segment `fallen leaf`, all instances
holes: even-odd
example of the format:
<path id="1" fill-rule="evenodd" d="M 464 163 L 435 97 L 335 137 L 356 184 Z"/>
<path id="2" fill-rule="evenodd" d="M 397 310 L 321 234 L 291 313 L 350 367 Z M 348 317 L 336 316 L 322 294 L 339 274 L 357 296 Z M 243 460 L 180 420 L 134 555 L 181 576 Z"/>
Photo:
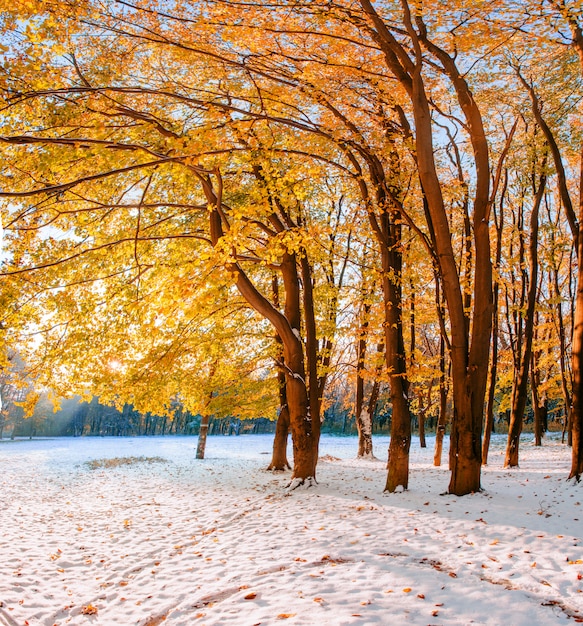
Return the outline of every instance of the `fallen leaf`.
<path id="1" fill-rule="evenodd" d="M 405 593 L 409 593 L 413 590 L 411 588 L 407 587 L 403 589 L 403 592 Z"/>
<path id="2" fill-rule="evenodd" d="M 246 594 L 244 597 L 245 600 L 251 600 L 256 598 L 257 596 L 257 594 L 253 592 Z"/>
<path id="3" fill-rule="evenodd" d="M 416 595 L 418 596 L 417 597 L 421 599 L 425 599 L 425 595 L 421 593 Z"/>
<path id="4" fill-rule="evenodd" d="M 81 612 L 81 614 L 86 615 L 95 615 L 99 612 L 98 611 L 97 607 L 93 606 L 92 604 L 88 604 L 88 605 L 82 607 Z"/>
<path id="5" fill-rule="evenodd" d="M 297 614 L 295 613 L 280 613 L 282 614 L 278 614 L 277 619 L 279 620 L 288 619 L 295 616 Z"/>

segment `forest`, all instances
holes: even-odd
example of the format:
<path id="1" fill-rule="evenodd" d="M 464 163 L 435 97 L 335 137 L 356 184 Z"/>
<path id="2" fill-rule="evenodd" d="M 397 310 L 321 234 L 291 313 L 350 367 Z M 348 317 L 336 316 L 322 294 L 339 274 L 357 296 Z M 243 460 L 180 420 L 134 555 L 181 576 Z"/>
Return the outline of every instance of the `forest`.
<path id="1" fill-rule="evenodd" d="M 292 486 L 309 485 L 316 479 L 320 433 L 332 422 L 352 420 L 359 436 L 359 457 L 371 456 L 373 427 L 391 430 L 385 491 L 408 489 L 411 431 L 435 430 L 435 464 L 441 464 L 443 436 L 449 436 L 450 493 L 460 496 L 480 491 L 492 430 L 508 432 L 505 467 L 519 465 L 521 432 L 527 427 L 541 446 L 546 429 L 560 430 L 573 455 L 569 478 L 579 482 L 583 469 L 583 90 L 583 3 L 579 0 L 412 1 L 408 0 L 42 0 L 3 0 L 0 20 L 0 189 L 2 237 L 0 308 L 2 424 L 12 403 L 26 420 L 42 402 L 78 397 L 95 408 L 95 398 L 121 418 L 139 414 L 177 433 L 186 414 L 194 419 L 202 455 L 209 425 L 265 418 L 276 422 L 271 470 L 292 465 Z M 285 451 L 291 434 L 293 459 Z"/>

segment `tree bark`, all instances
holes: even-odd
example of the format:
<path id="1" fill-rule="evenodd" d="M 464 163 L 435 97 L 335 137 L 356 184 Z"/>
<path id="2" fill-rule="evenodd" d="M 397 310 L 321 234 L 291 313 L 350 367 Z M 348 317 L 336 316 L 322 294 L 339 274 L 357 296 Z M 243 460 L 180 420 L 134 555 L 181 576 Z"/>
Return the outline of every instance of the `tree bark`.
<path id="1" fill-rule="evenodd" d="M 285 293 L 284 313 L 280 312 L 255 286 L 248 276 L 237 262 L 228 263 L 228 268 L 236 277 L 236 286 L 249 305 L 269 321 L 280 337 L 283 345 L 283 359 L 282 366 L 285 370 L 287 403 L 292 437 L 294 463 L 290 485 L 293 488 L 316 479 L 315 475 L 320 426 L 319 403 L 310 402 L 305 370 L 304 347 L 300 334 L 301 322 L 301 304 L 300 285 L 295 254 L 284 253 L 280 265 Z M 226 217 L 220 210 L 222 206 L 220 173 L 216 170 L 215 174 L 219 180 L 218 191 L 214 189 L 210 178 L 199 178 L 208 202 L 211 240 L 215 247 L 224 235 L 223 226 Z M 310 376 L 314 374 L 310 363 Z M 278 218 L 274 215 L 274 222 L 279 222 Z"/>
<path id="2" fill-rule="evenodd" d="M 364 393 L 365 381 L 364 377 L 368 330 L 371 305 L 365 301 L 363 305 L 363 309 L 362 313 L 363 317 L 357 345 L 357 367 L 356 390 L 355 415 L 355 420 L 358 436 L 358 447 L 357 458 L 372 458 L 373 454 L 372 435 L 372 415 L 364 406 Z M 364 300 L 367 294 L 363 290 L 362 299 Z"/>
<path id="3" fill-rule="evenodd" d="M 277 420 L 271 461 L 268 470 L 279 471 L 283 471 L 286 469 L 291 469 L 287 457 L 287 447 L 289 428 L 290 426 L 289 411 L 286 403 L 281 406 L 280 413 Z"/>
<path id="4" fill-rule="evenodd" d="M 529 258 L 530 274 L 523 332 L 524 340 L 524 347 L 519 362 L 519 368 L 513 383 L 510 422 L 504 467 L 516 467 L 519 463 L 519 445 L 527 397 L 527 389 L 532 353 L 532 348 L 534 328 L 534 318 L 538 279 L 538 243 L 539 213 L 546 186 L 546 174 L 544 170 L 546 166 L 546 158 L 542 160 L 543 173 L 540 177 L 531 213 L 530 222 Z"/>
<path id="5" fill-rule="evenodd" d="M 401 282 L 402 266 L 401 247 L 401 226 L 391 219 L 386 212 L 382 217 L 382 227 L 387 237 L 388 245 L 381 247 L 381 254 L 383 273 L 383 290 L 385 314 L 385 330 L 386 362 L 389 373 L 390 394 L 392 409 L 391 435 L 388 458 L 388 472 L 385 490 L 391 493 L 402 487 L 405 491 L 408 487 L 409 469 L 409 453 L 411 437 L 411 419 L 408 398 L 408 381 L 406 377 L 406 360 L 403 333 Z"/>
<path id="6" fill-rule="evenodd" d="M 374 30 L 373 35 L 383 54 L 387 65 L 407 93 L 411 102 L 415 124 L 415 153 L 420 181 L 425 196 L 434 236 L 435 250 L 448 309 L 451 333 L 450 345 L 453 401 L 454 409 L 452 420 L 450 455 L 451 478 L 448 490 L 453 494 L 462 495 L 480 490 L 481 452 L 481 435 L 492 323 L 492 268 L 490 256 L 489 222 L 489 198 L 490 172 L 488 147 L 480 112 L 468 84 L 455 65 L 455 59 L 428 39 L 426 27 L 419 12 L 412 16 L 407 0 L 401 0 L 403 24 L 410 41 L 410 49 L 402 46 L 368 0 L 359 0 L 364 12 Z M 475 256 L 471 336 L 465 309 L 460 278 L 452 245 L 451 234 L 441 186 L 434 157 L 432 118 L 423 76 L 424 63 L 422 45 L 441 64 L 453 87 L 464 115 L 473 151 L 475 170 L 475 192 L 473 200 L 473 229 Z"/>
<path id="7" fill-rule="evenodd" d="M 287 402 L 285 370 L 282 365 L 283 359 L 283 343 L 278 333 L 276 331 L 275 338 L 277 348 L 278 370 L 278 390 L 280 410 L 277 421 L 272 453 L 272 458 L 267 470 L 278 471 L 283 471 L 286 469 L 291 469 L 287 457 L 287 445 L 290 426 L 290 421 L 289 410 Z M 272 281 L 272 294 L 274 306 L 280 307 L 279 290 L 279 286 L 277 275 L 274 274 Z"/>
<path id="8" fill-rule="evenodd" d="M 544 432 L 544 427 L 546 420 L 546 400 L 542 398 L 539 392 L 541 381 L 540 372 L 538 368 L 538 363 L 540 356 L 540 351 L 537 351 L 532 354 L 531 365 L 531 372 L 530 376 L 532 395 L 532 402 L 534 414 L 534 442 L 537 447 L 542 446 L 542 440 Z M 537 313 L 537 325 L 538 323 L 538 311 Z"/>
<path id="9" fill-rule="evenodd" d="M 440 347 L 439 368 L 440 372 L 439 385 L 439 396 L 440 400 L 438 417 L 436 429 L 436 435 L 434 455 L 434 466 L 439 467 L 441 464 L 443 444 L 443 440 L 445 435 L 447 420 L 447 408 L 448 390 L 445 352 L 446 354 L 446 344 L 443 332 L 440 336 Z M 436 296 L 438 311 L 438 316 L 442 316 L 441 307 L 441 296 L 436 284 Z"/>
<path id="10" fill-rule="evenodd" d="M 569 477 L 579 482 L 583 473 L 583 149 L 580 160 L 580 193 L 578 247 L 577 285 L 575 311 L 573 323 L 572 363 L 573 383 L 571 421 L 572 453 L 572 462 Z M 579 29 L 579 34 L 581 62 L 583 70 L 583 35 Z"/>
<path id="11" fill-rule="evenodd" d="M 207 438 L 208 433 L 210 416 L 208 415 L 203 415 L 200 424 L 196 454 L 196 459 L 205 459 L 205 454 Z"/>

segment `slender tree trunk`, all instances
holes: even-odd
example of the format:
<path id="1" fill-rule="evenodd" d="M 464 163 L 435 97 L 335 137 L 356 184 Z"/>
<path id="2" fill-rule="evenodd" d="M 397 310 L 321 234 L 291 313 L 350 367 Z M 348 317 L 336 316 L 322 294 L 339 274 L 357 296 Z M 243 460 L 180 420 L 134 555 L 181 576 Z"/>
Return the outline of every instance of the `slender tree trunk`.
<path id="1" fill-rule="evenodd" d="M 313 292 L 314 286 L 314 280 L 312 268 L 308 260 L 305 250 L 301 255 L 300 262 L 303 287 L 303 299 L 304 317 L 306 337 L 305 342 L 305 349 L 308 372 L 307 392 L 308 396 L 308 414 L 311 427 L 311 441 L 313 460 L 313 473 L 309 476 L 316 479 L 316 467 L 318 460 L 319 444 L 321 429 L 321 400 L 323 395 L 326 375 L 320 378 L 318 374 L 318 364 L 319 360 L 315 313 L 314 296 Z"/>
<path id="2" fill-rule="evenodd" d="M 546 392 L 541 395 L 540 390 L 541 384 L 541 375 L 539 365 L 542 350 L 538 349 L 533 352 L 531 363 L 531 378 L 532 401 L 534 413 L 534 432 L 535 446 L 542 446 L 542 439 L 544 435 L 546 418 L 545 419 L 546 407 Z M 540 320 L 539 310 L 536 312 L 534 341 L 538 341 L 538 331 Z"/>
<path id="3" fill-rule="evenodd" d="M 439 411 L 436 429 L 436 435 L 434 455 L 434 466 L 438 467 L 441 465 L 443 445 L 443 440 L 445 435 L 447 420 L 447 408 L 448 388 L 446 380 L 447 376 L 446 370 L 445 347 L 445 340 L 442 334 L 440 337 L 440 354 L 439 365 L 440 369 L 439 390 L 440 403 L 439 407 Z"/>
<path id="4" fill-rule="evenodd" d="M 196 454 L 196 459 L 205 459 L 205 454 L 207 438 L 209 427 L 209 423 L 210 415 L 203 415 L 201 419 L 201 424 L 200 424 Z"/>
<path id="5" fill-rule="evenodd" d="M 372 436 L 372 416 L 368 410 L 364 408 L 364 393 L 365 381 L 364 377 L 369 319 L 368 320 L 371 307 L 369 303 L 365 302 L 363 306 L 363 317 L 357 345 L 357 367 L 356 390 L 355 415 L 355 420 L 358 436 L 358 447 L 357 458 L 371 458 L 373 455 Z M 362 297 L 363 301 L 366 296 L 363 289 Z"/>
<path id="6" fill-rule="evenodd" d="M 572 462 L 569 477 L 579 482 L 583 471 L 583 149 L 580 160 L 580 198 L 577 246 L 578 256 L 576 301 L 573 323 L 572 365 L 573 379 L 573 400 L 571 414 Z M 579 29 L 578 33 L 579 37 L 581 64 L 583 70 L 583 35 Z"/>
<path id="7" fill-rule="evenodd" d="M 543 158 L 542 166 L 543 168 L 531 213 L 530 224 L 529 259 L 530 273 L 523 333 L 524 337 L 524 348 L 519 363 L 519 368 L 513 386 L 509 429 L 505 460 L 505 467 L 517 467 L 519 462 L 519 445 L 522 428 L 527 397 L 527 388 L 531 361 L 534 326 L 534 318 L 538 280 L 538 243 L 539 213 L 546 186 L 546 174 L 544 170 L 546 166 L 546 158 Z"/>
<path id="8" fill-rule="evenodd" d="M 424 402 L 422 393 L 419 398 L 420 403 L 418 417 L 420 448 L 427 448 L 425 433 L 425 416 L 427 409 Z"/>
<path id="9" fill-rule="evenodd" d="M 399 223 L 390 223 L 388 212 L 383 217 L 383 230 L 387 235 L 388 246 L 381 247 L 381 255 L 383 270 L 383 290 L 385 310 L 385 330 L 386 362 L 389 373 L 390 393 L 392 409 L 392 420 L 388 462 L 388 472 L 385 491 L 394 492 L 399 487 L 408 489 L 409 467 L 409 453 L 411 437 L 411 419 L 408 398 L 408 381 L 406 377 L 406 360 L 403 333 L 401 288 L 400 283 L 402 270 L 401 243 L 401 232 Z"/>
<path id="10" fill-rule="evenodd" d="M 531 379 L 532 401 L 534 416 L 534 443 L 536 447 L 542 446 L 543 426 L 543 406 L 541 406 L 541 400 L 539 392 L 540 378 L 537 374 L 535 363 L 537 359 L 534 353 L 531 362 Z"/>
<path id="11" fill-rule="evenodd" d="M 290 418 L 286 390 L 286 377 L 283 365 L 283 343 L 278 333 L 276 331 L 275 338 L 277 347 L 278 371 L 278 390 L 280 409 L 277 421 L 273 445 L 272 458 L 267 470 L 280 471 L 291 468 L 287 459 L 287 445 L 290 426 Z M 277 275 L 274 274 L 272 281 L 272 294 L 274 306 L 279 308 L 280 304 L 279 291 L 279 285 Z"/>
<path id="12" fill-rule="evenodd" d="M 287 403 L 285 374 L 281 369 L 278 373 L 280 408 L 280 412 L 277 421 L 273 447 L 272 458 L 267 470 L 280 471 L 287 469 L 291 469 L 287 459 L 287 446 L 290 423 L 289 409 Z"/>
<path id="13" fill-rule="evenodd" d="M 487 465 L 491 436 L 494 429 L 494 409 L 497 378 L 499 328 L 500 323 L 499 312 L 499 279 L 497 276 L 493 285 L 493 315 L 492 338 L 492 352 L 490 366 L 489 382 L 482 448 L 482 464 Z M 504 222 L 504 204 L 508 183 L 508 169 L 504 168 L 504 180 L 499 202 L 499 211 L 496 211 L 496 195 L 501 177 L 503 162 L 508 152 L 518 123 L 515 123 L 507 139 L 506 145 L 498 164 L 491 201 L 496 233 L 496 243 L 495 266 L 498 273 L 501 264 Z"/>

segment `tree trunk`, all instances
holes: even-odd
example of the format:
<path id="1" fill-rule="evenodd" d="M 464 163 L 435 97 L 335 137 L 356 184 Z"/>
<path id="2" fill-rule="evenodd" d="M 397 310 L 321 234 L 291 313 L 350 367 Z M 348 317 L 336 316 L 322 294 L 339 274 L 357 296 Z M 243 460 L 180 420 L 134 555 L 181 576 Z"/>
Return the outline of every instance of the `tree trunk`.
<path id="1" fill-rule="evenodd" d="M 421 408 L 420 409 L 418 417 L 419 426 L 419 430 L 420 448 L 427 448 L 425 433 L 425 409 Z"/>
<path id="2" fill-rule="evenodd" d="M 538 390 L 538 381 L 534 369 L 535 365 L 532 365 L 531 376 L 532 400 L 534 415 L 534 445 L 538 447 L 542 446 L 543 429 L 544 419 L 544 405 L 541 405 L 541 399 Z"/>
<path id="3" fill-rule="evenodd" d="M 534 413 L 534 436 L 535 446 L 542 446 L 542 439 L 544 434 L 545 416 L 546 410 L 545 406 L 546 402 L 546 393 L 542 398 L 539 392 L 541 384 L 541 378 L 539 366 L 539 362 L 542 352 L 538 349 L 533 352 L 531 363 L 531 372 L 530 376 L 532 396 L 532 402 Z M 539 325 L 539 313 L 537 310 L 536 314 L 535 331 L 535 335 L 534 340 L 538 339 L 537 329 Z"/>
<path id="4" fill-rule="evenodd" d="M 370 412 L 364 408 L 364 391 L 365 383 L 364 376 L 369 320 L 369 316 L 371 305 L 365 301 L 363 308 L 363 316 L 360 333 L 357 343 L 357 370 L 356 389 L 355 420 L 358 436 L 358 447 L 357 458 L 373 458 L 372 433 L 372 416 Z M 362 298 L 367 297 L 363 289 Z"/>
<path id="5" fill-rule="evenodd" d="M 267 470 L 280 471 L 291 468 L 287 459 L 287 446 L 290 423 L 289 409 L 287 403 L 285 370 L 282 363 L 284 358 L 283 349 L 283 343 L 279 334 L 276 331 L 275 336 L 277 347 L 277 359 L 282 362 L 278 364 L 278 389 L 280 412 L 277 420 L 271 462 Z M 274 274 L 272 280 L 272 295 L 274 306 L 279 307 L 280 305 L 278 276 Z"/>
<path id="6" fill-rule="evenodd" d="M 505 460 L 505 467 L 517 467 L 519 462 L 519 445 L 527 397 L 527 388 L 531 361 L 534 326 L 534 318 L 538 279 L 538 243 L 539 213 L 546 186 L 546 156 L 542 161 L 543 172 L 540 176 L 539 183 L 531 213 L 530 224 L 529 259 L 530 273 L 523 333 L 524 337 L 524 348 L 520 360 L 519 368 L 513 385 L 511 411 L 507 446 Z"/>
<path id="7" fill-rule="evenodd" d="M 439 394 L 440 400 L 438 417 L 436 429 L 436 435 L 434 455 L 434 466 L 439 467 L 441 464 L 443 445 L 443 440 L 445 435 L 447 420 L 447 405 L 448 391 L 445 352 L 446 352 L 446 341 L 442 330 L 440 337 L 440 349 L 439 368 L 440 372 L 439 385 Z M 441 293 L 439 289 L 439 282 L 436 280 L 436 303 L 438 316 L 442 319 L 443 313 L 443 305 L 441 301 Z"/>
<path id="8" fill-rule="evenodd" d="M 287 405 L 283 405 L 277 420 L 273 447 L 272 458 L 267 470 L 280 471 L 291 468 L 287 459 L 287 446 L 290 420 L 289 419 L 289 411 Z"/>
<path id="9" fill-rule="evenodd" d="M 294 463 L 290 486 L 294 488 L 305 482 L 315 480 L 320 422 L 319 411 L 311 412 L 318 404 L 309 401 L 304 358 L 304 348 L 300 333 L 301 323 L 301 307 L 300 284 L 297 268 L 297 259 L 295 254 L 283 253 L 280 269 L 284 285 L 285 295 L 284 313 L 280 312 L 256 287 L 238 263 L 229 263 L 228 268 L 236 277 L 236 285 L 243 298 L 259 313 L 269 320 L 281 339 L 283 346 L 283 366 L 286 378 L 286 391 L 293 447 Z M 223 236 L 223 219 L 219 210 L 222 206 L 222 198 L 218 195 L 209 179 L 200 179 L 210 208 L 209 214 L 211 241 L 215 247 Z M 310 316 L 306 311 L 307 322 L 309 326 L 309 350 L 313 348 L 315 331 L 312 327 L 313 309 Z M 314 364 L 310 363 L 310 379 L 313 375 Z M 274 214 L 274 219 L 277 223 L 278 218 Z M 304 292 L 304 298 L 310 297 Z M 218 187 L 222 189 L 222 182 Z"/>
<path id="10" fill-rule="evenodd" d="M 205 459 L 205 453 L 207 437 L 209 427 L 209 423 L 210 415 L 202 415 L 201 422 L 199 430 L 198 441 L 196 455 L 196 459 Z"/>
<path id="11" fill-rule="evenodd" d="M 400 284 L 402 271 L 401 242 L 401 227 L 396 221 L 390 222 L 386 212 L 383 216 L 382 228 L 386 234 L 388 245 L 380 247 L 383 270 L 383 291 L 385 314 L 385 330 L 386 362 L 389 373 L 390 394 L 392 409 L 391 435 L 388 458 L 388 472 L 385 490 L 391 493 L 402 487 L 405 491 L 408 487 L 409 469 L 409 453 L 411 437 L 411 419 L 407 394 L 408 388 L 402 318 L 402 301 Z"/>
<path id="12" fill-rule="evenodd" d="M 572 454 L 572 462 L 569 477 L 579 482 L 583 471 L 583 150 L 581 156 L 580 204 L 579 211 L 579 231 L 577 240 L 578 244 L 577 248 L 578 254 L 577 285 L 575 311 L 573 323 L 572 363 L 573 383 L 571 419 Z M 581 61 L 583 69 L 583 38 L 581 44 Z"/>
<path id="13" fill-rule="evenodd" d="M 374 457 L 372 439 L 372 416 L 367 409 L 363 407 L 357 417 L 356 422 L 358 437 L 358 449 L 357 458 L 367 458 L 369 459 Z"/>
<path id="14" fill-rule="evenodd" d="M 496 235 L 496 251 L 495 258 L 496 278 L 493 285 L 493 315 L 492 338 L 492 351 L 490 365 L 489 383 L 482 449 L 482 464 L 487 465 L 491 436 L 494 429 L 494 409 L 497 378 L 499 327 L 500 323 L 499 306 L 499 293 L 500 287 L 498 274 L 501 265 L 504 222 L 504 203 L 508 185 L 508 169 L 504 168 L 504 180 L 499 202 L 499 212 L 496 211 L 496 196 L 501 177 L 503 164 L 510 147 L 517 125 L 516 121 L 509 135 L 502 155 L 498 163 L 491 199 Z"/>

